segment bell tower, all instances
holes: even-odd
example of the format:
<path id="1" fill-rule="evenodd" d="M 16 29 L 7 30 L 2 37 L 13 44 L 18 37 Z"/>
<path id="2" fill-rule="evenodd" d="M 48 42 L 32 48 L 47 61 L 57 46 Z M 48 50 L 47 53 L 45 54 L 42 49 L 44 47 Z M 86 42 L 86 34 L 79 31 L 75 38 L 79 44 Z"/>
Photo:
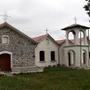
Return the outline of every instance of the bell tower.
<path id="1" fill-rule="evenodd" d="M 64 56 L 65 54 L 64 58 L 65 56 L 64 60 L 64 64 L 69 67 L 86 67 L 90 66 L 89 53 L 89 47 L 87 39 L 86 30 L 90 31 L 89 30 L 90 28 L 89 27 L 78 24 L 74 23 L 76 24 L 73 24 L 62 29 L 63 30 L 66 32 L 66 43 L 64 47 L 63 46 L 64 50 Z M 69 34 L 72 33 L 73 37 L 73 39 L 70 39 L 72 36 Z"/>
<path id="2" fill-rule="evenodd" d="M 80 45 L 80 44 L 83 40 L 83 45 L 87 45 L 87 41 L 86 30 L 90 28 L 88 27 L 77 24 L 73 24 L 73 25 L 66 27 L 61 30 L 64 30 L 66 33 L 66 45 L 69 45 L 69 36 L 70 38 L 69 34 L 72 33 L 74 38 L 73 39 L 72 41 L 74 45 Z"/>

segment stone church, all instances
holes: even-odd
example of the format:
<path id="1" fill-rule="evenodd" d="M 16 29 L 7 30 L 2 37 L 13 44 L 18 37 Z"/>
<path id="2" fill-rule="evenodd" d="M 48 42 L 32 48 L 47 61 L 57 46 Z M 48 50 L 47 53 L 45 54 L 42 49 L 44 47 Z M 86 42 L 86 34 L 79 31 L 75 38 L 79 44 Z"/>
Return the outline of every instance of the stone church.
<path id="1" fill-rule="evenodd" d="M 86 68 L 90 67 L 90 57 L 89 40 L 89 30 L 90 28 L 82 25 L 76 24 L 71 25 L 62 29 L 63 30 L 66 32 L 66 39 L 60 40 L 54 40 L 49 34 L 43 35 L 37 37 L 31 38 L 29 37 L 6 22 L 0 24 L 0 72 L 4 72 L 19 73 L 23 73 L 38 72 L 42 72 L 44 67 L 52 66 L 63 65 L 69 67 L 73 67 Z M 71 32 L 73 35 L 73 40 L 69 39 L 70 35 Z M 88 36 L 87 34 L 86 32 L 88 32 Z"/>
<path id="2" fill-rule="evenodd" d="M 42 71 L 42 69 L 36 66 L 35 63 L 35 48 L 37 44 L 35 41 L 21 32 L 6 22 L 1 24 L 0 25 L 0 71 L 16 73 L 23 73 L 34 72 L 38 72 Z"/>

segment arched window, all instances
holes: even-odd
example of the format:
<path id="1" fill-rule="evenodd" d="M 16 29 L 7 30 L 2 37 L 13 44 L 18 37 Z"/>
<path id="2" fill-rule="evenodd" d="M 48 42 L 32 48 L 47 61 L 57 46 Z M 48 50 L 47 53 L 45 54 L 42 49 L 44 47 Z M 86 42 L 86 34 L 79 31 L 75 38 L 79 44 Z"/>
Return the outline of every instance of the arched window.
<path id="1" fill-rule="evenodd" d="M 75 52 L 72 50 L 71 49 L 68 53 L 68 65 L 71 66 L 75 66 Z"/>
<path id="2" fill-rule="evenodd" d="M 51 56 L 50 54 L 51 58 L 51 61 L 55 61 L 55 51 L 51 51 Z"/>
<path id="3" fill-rule="evenodd" d="M 82 60 L 82 64 L 84 64 L 85 66 L 87 58 L 85 57 L 87 57 L 87 53 L 86 50 L 83 50 L 82 55 L 83 55 Z"/>
<path id="4" fill-rule="evenodd" d="M 84 38 L 84 33 L 81 29 L 78 36 L 78 38 Z"/>
<path id="5" fill-rule="evenodd" d="M 3 35 L 2 38 L 2 44 L 9 44 L 9 36 L 7 35 Z"/>
<path id="6" fill-rule="evenodd" d="M 83 31 L 81 29 L 78 36 L 78 37 L 80 41 L 78 42 L 81 44 L 83 44 L 85 41 L 85 36 Z M 82 41 L 83 41 L 83 42 L 82 43 Z"/>
<path id="7" fill-rule="evenodd" d="M 90 50 L 89 52 L 89 60 L 90 58 Z"/>
<path id="8" fill-rule="evenodd" d="M 45 61 L 45 52 L 44 51 L 40 51 L 39 54 L 40 61 Z"/>
<path id="9" fill-rule="evenodd" d="M 70 31 L 68 34 L 68 40 L 73 39 L 74 41 L 75 37 L 75 33 L 76 35 L 75 31 Z"/>

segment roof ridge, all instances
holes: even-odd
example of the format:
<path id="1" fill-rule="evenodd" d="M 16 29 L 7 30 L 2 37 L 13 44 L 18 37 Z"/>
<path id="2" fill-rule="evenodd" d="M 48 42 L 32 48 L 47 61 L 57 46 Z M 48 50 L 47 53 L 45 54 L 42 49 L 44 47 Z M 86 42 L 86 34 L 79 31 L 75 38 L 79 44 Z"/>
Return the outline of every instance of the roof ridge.
<path id="1" fill-rule="evenodd" d="M 20 34 L 24 37 L 25 37 L 29 40 L 30 40 L 34 43 L 36 44 L 36 42 L 30 37 L 22 32 L 11 25 L 6 22 L 0 24 L 0 28 L 2 28 L 6 26 L 6 27 L 10 28 L 14 31 Z"/>
<path id="2" fill-rule="evenodd" d="M 42 34 L 44 35 L 39 35 L 35 37 L 32 38 L 35 38 L 45 36 L 48 34 Z"/>

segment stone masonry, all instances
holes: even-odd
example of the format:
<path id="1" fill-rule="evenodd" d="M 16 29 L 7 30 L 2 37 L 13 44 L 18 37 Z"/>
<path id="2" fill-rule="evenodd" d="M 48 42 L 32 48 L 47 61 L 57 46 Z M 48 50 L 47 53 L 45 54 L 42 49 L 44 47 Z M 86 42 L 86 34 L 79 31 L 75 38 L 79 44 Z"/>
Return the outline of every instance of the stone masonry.
<path id="1" fill-rule="evenodd" d="M 24 68 L 24 71 L 25 69 L 26 71 L 25 67 L 26 69 L 28 66 L 28 73 L 29 71 L 29 67 L 32 67 L 35 66 L 35 50 L 36 44 L 31 38 L 27 38 L 27 36 L 24 36 L 24 34 L 20 32 L 18 34 L 17 29 L 15 32 L 15 27 L 13 31 L 13 28 L 8 27 L 8 25 L 7 25 L 2 28 L 0 28 L 0 52 L 5 51 L 11 52 L 12 54 L 12 62 L 11 60 L 12 68 L 11 66 L 12 72 L 16 71 L 15 72 L 19 71 L 18 72 L 20 71 L 15 69 L 17 69 Z M 2 44 L 2 36 L 4 35 L 8 35 L 9 37 L 9 44 Z"/>

